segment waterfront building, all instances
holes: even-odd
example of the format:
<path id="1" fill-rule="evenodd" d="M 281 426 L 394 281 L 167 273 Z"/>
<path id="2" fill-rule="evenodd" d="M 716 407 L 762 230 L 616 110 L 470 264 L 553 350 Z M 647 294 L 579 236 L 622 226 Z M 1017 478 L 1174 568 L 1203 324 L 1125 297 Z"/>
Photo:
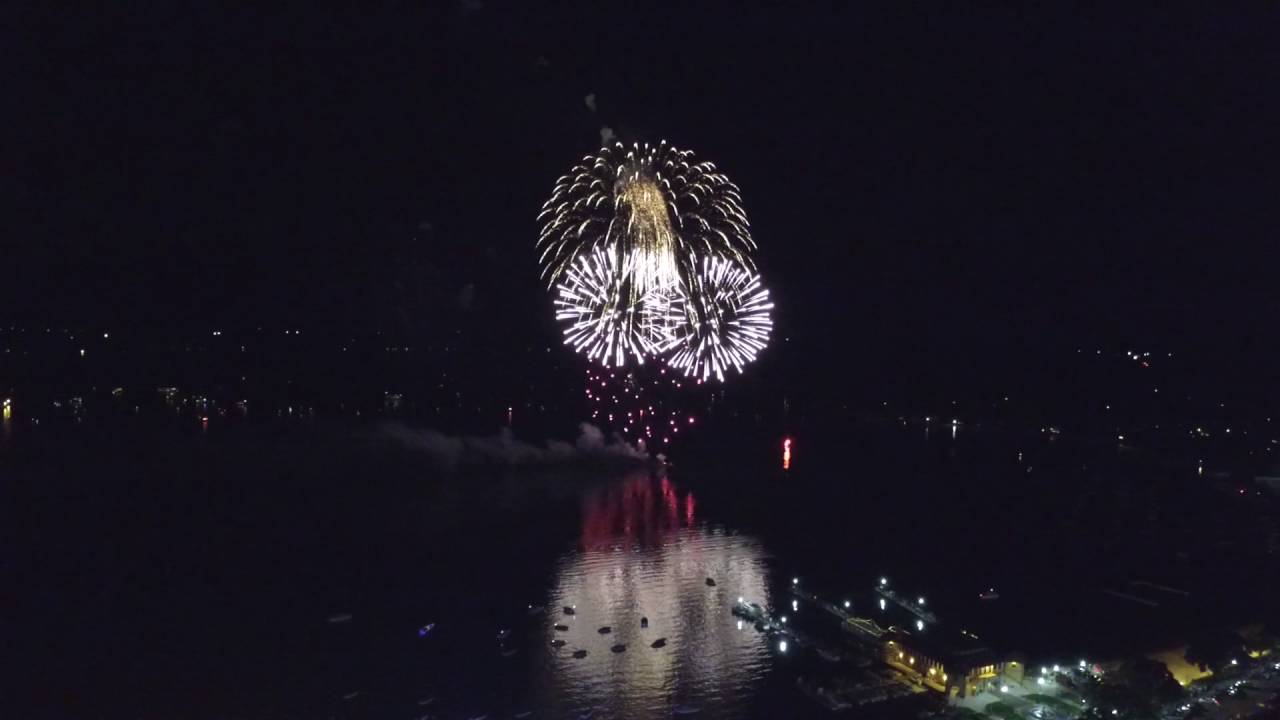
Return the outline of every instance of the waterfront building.
<path id="1" fill-rule="evenodd" d="M 1025 670 L 1024 664 L 1010 655 L 999 655 L 971 635 L 948 634 L 942 637 L 892 628 L 885 634 L 883 649 L 885 662 L 922 686 L 945 695 L 949 698 L 965 698 L 985 690 L 996 690 L 1010 682 L 1022 684 Z"/>

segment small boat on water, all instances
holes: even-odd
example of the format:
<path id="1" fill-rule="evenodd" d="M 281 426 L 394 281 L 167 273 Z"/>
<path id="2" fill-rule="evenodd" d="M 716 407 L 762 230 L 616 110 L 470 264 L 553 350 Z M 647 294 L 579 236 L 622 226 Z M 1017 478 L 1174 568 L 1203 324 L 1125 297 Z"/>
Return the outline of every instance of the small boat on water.
<path id="1" fill-rule="evenodd" d="M 678 715 L 691 715 L 700 712 L 700 708 L 693 706 L 681 704 L 674 707 L 673 710 L 673 714 Z"/>
<path id="2" fill-rule="evenodd" d="M 565 606 L 562 608 L 564 615 L 573 615 L 576 613 L 576 609 L 572 606 Z"/>
<path id="3" fill-rule="evenodd" d="M 565 632 L 569 630 L 568 626 L 560 624 L 554 625 L 554 629 L 559 632 Z"/>
<path id="4" fill-rule="evenodd" d="M 584 650 L 577 650 L 571 655 L 576 659 L 582 659 L 588 656 L 588 651 Z"/>
<path id="5" fill-rule="evenodd" d="M 497 639 L 502 640 L 506 639 L 510 634 L 510 629 L 500 629 L 497 634 Z"/>
<path id="6" fill-rule="evenodd" d="M 611 626 L 603 626 L 598 629 L 598 633 L 603 635 L 604 634 L 609 634 L 612 630 Z"/>
<path id="7" fill-rule="evenodd" d="M 651 644 L 651 648 L 655 648 L 655 649 L 664 647 L 667 643 L 667 640 L 664 636 L 663 638 L 659 638 L 652 643 Z"/>
<path id="8" fill-rule="evenodd" d="M 816 648 L 816 653 L 824 660 L 831 663 L 838 663 L 843 659 L 840 653 L 824 647 Z"/>
<path id="9" fill-rule="evenodd" d="M 648 628 L 649 624 L 648 618 L 646 616 L 642 616 L 640 623 L 641 628 Z"/>
<path id="10" fill-rule="evenodd" d="M 983 600 L 996 600 L 1000 597 L 998 592 L 993 588 L 989 588 L 989 590 L 979 594 L 979 598 Z"/>
<path id="11" fill-rule="evenodd" d="M 612 646 L 611 651 L 615 653 L 620 653 L 625 652 L 627 648 L 626 644 L 619 643 Z"/>
<path id="12" fill-rule="evenodd" d="M 731 608 L 731 613 L 736 616 L 751 620 L 759 620 L 764 618 L 766 614 L 765 610 L 757 603 L 748 603 L 741 599 Z"/>
<path id="13" fill-rule="evenodd" d="M 557 648 L 562 647 L 566 644 L 566 641 L 557 638 L 552 640 L 551 643 L 552 646 Z"/>
<path id="14" fill-rule="evenodd" d="M 540 605 L 529 604 L 526 611 L 529 616 L 540 614 L 545 611 L 545 607 Z"/>
<path id="15" fill-rule="evenodd" d="M 710 587 L 716 587 L 716 582 L 713 578 L 707 577 L 705 581 L 705 584 Z"/>

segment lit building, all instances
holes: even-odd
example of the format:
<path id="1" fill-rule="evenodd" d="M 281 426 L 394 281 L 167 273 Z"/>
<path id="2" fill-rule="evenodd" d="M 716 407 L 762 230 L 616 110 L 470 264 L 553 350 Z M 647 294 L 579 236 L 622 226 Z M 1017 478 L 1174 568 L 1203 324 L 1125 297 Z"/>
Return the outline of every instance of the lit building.
<path id="1" fill-rule="evenodd" d="M 885 635 L 883 649 L 885 662 L 926 687 L 949 697 L 968 697 L 984 690 L 998 689 L 1001 684 L 1009 682 L 1021 683 L 1024 676 L 1023 663 L 1000 656 L 968 635 L 939 638 L 935 635 L 911 634 L 895 628 Z"/>

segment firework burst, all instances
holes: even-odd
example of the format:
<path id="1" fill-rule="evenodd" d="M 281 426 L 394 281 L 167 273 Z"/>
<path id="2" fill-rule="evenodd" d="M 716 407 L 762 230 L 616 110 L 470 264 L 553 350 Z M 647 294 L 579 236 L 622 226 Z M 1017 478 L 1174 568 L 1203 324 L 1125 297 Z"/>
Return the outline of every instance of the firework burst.
<path id="1" fill-rule="evenodd" d="M 687 318 L 687 323 L 669 322 L 676 334 L 667 347 L 675 350 L 667 360 L 670 365 L 693 377 L 724 379 L 724 372 L 731 368 L 739 372 L 767 346 L 772 328 L 770 313 L 773 307 L 768 290 L 762 286 L 760 278 L 721 258 L 705 258 L 697 276 L 697 292 L 679 295 L 667 311 L 673 316 Z M 690 312 L 687 306 L 694 303 L 700 306 L 700 312 Z"/>
<path id="2" fill-rule="evenodd" d="M 741 369 L 768 344 L 770 303 L 749 255 L 755 248 L 738 188 L 710 162 L 693 160 L 693 153 L 662 144 L 613 145 L 585 158 L 557 182 L 538 219 L 541 228 L 538 244 L 542 275 L 555 294 L 556 319 L 565 324 L 565 343 L 607 368 L 659 357 L 688 375 L 722 380 L 726 369 Z"/>
<path id="3" fill-rule="evenodd" d="M 628 277 L 634 272 L 639 259 L 633 254 L 619 257 L 619 253 L 597 248 L 581 256 L 563 273 L 563 281 L 557 285 L 556 319 L 565 323 L 565 343 L 606 367 L 622 367 L 630 357 L 641 365 L 648 356 L 657 355 L 674 345 L 676 317 L 670 312 L 675 300 L 673 291 L 654 287 L 636 302 L 630 301 L 624 288 Z"/>
<path id="4" fill-rule="evenodd" d="M 636 259 L 630 288 L 636 299 L 655 287 L 666 290 L 694 273 L 700 253 L 727 257 L 748 270 L 755 269 L 748 254 L 755 249 L 738 188 L 710 162 L 695 162 L 692 152 L 677 149 L 664 142 L 658 144 L 614 145 L 585 158 L 558 182 L 539 216 L 542 275 L 553 287 L 578 256 L 593 249 L 608 247 Z"/>

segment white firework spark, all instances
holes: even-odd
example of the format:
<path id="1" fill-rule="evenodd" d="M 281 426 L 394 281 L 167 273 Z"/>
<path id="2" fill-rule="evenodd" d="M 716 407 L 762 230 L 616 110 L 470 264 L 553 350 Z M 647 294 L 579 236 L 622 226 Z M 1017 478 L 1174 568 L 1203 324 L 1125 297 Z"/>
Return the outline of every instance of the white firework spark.
<path id="1" fill-rule="evenodd" d="M 773 306 L 759 276 L 749 272 L 722 258 L 705 258 L 696 279 L 698 286 L 695 292 L 680 295 L 669 311 L 674 315 L 683 314 L 687 319 L 684 336 L 680 338 L 667 362 L 687 375 L 705 380 L 713 376 L 723 382 L 725 371 L 731 368 L 739 372 L 767 346 L 772 328 L 771 313 Z M 699 312 L 691 312 L 690 304 L 700 305 Z"/>
<path id="2" fill-rule="evenodd" d="M 632 301 L 627 285 L 640 261 L 636 252 L 619 257 L 620 252 L 597 248 L 589 254 L 580 255 L 575 263 L 566 270 L 563 281 L 557 286 L 556 319 L 567 324 L 564 334 L 566 345 L 607 367 L 622 367 L 630 357 L 641 365 L 647 357 L 659 354 L 674 344 L 674 328 L 670 309 L 673 303 L 672 292 L 656 288 L 650 290 L 638 301 Z"/>

